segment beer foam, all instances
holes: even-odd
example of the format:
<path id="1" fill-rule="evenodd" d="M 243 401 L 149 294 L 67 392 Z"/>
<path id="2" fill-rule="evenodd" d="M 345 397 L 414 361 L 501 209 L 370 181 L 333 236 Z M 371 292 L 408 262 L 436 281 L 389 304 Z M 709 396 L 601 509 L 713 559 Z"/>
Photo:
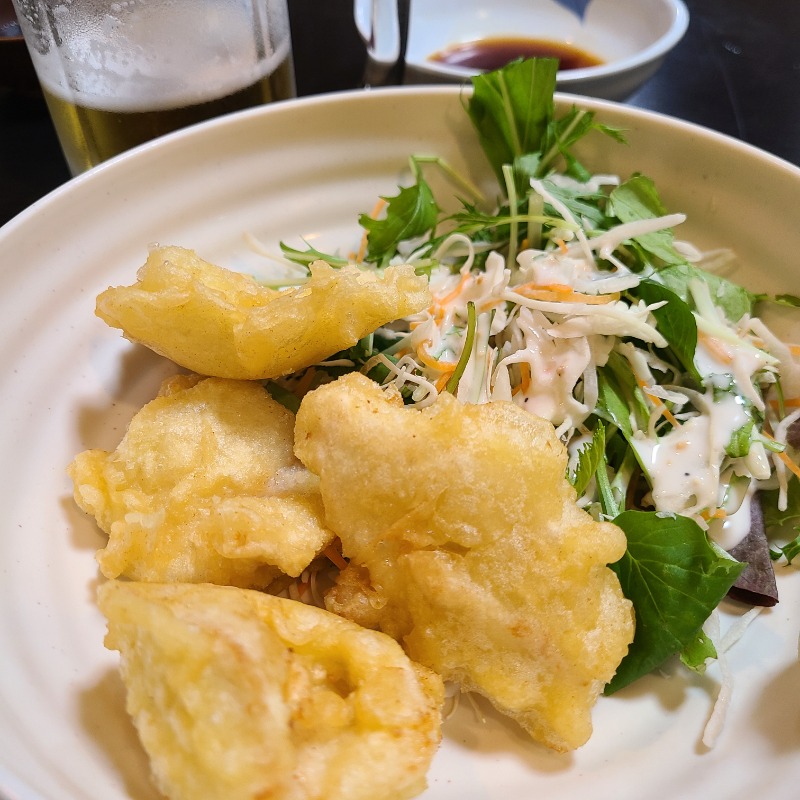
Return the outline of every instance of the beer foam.
<path id="1" fill-rule="evenodd" d="M 266 19 L 252 19 L 248 3 L 211 0 L 179 0 L 171 2 L 127 0 L 106 7 L 106 13 L 93 13 L 80 4 L 66 7 L 69 13 L 56 11 L 56 22 L 62 44 L 52 46 L 47 54 L 34 54 L 40 81 L 51 94 L 65 101 L 104 111 L 125 112 L 154 111 L 204 103 L 235 93 L 271 74 L 290 56 L 289 32 L 285 12 L 270 5 Z M 186 26 L 186 18 L 192 20 L 192 36 L 179 36 L 174 32 Z M 268 29 L 277 43 L 271 44 Z"/>

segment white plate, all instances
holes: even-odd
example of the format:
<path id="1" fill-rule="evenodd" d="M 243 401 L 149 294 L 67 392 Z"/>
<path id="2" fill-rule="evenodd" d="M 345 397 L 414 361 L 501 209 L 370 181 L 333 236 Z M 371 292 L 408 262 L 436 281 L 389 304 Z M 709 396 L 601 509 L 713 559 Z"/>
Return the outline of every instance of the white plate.
<path id="1" fill-rule="evenodd" d="M 242 236 L 249 231 L 276 250 L 280 238 L 296 243 L 302 235 L 322 248 L 358 242 L 357 213 L 369 210 L 379 194 L 391 194 L 404 176 L 409 153 L 437 153 L 485 183 L 487 174 L 456 89 L 441 87 L 332 95 L 259 109 L 203 125 L 145 146 L 69 183 L 0 230 L 0 305 L 5 332 L 0 348 L 3 373 L 0 433 L 2 533 L 0 537 L 0 795 L 17 800 L 149 800 L 158 797 L 148 782 L 146 761 L 125 712 L 114 656 L 102 647 L 104 624 L 92 601 L 97 575 L 92 552 L 104 542 L 94 525 L 74 508 L 64 467 L 82 448 L 115 446 L 132 414 L 152 396 L 161 377 L 173 369 L 158 357 L 125 342 L 93 316 L 94 296 L 110 284 L 130 283 L 151 241 L 189 246 L 211 259 L 242 270 L 258 267 Z M 797 659 L 800 577 L 793 567 L 779 576 L 782 603 L 758 618 L 730 655 L 737 682 L 727 724 L 715 749 L 707 753 L 698 742 L 719 684 L 714 667 L 701 679 L 677 671 L 668 678 L 652 676 L 616 696 L 599 700 L 591 742 L 571 756 L 548 753 L 483 706 L 484 722 L 466 702 L 445 725 L 445 741 L 431 768 L 427 800 L 530 797 L 632 800 L 679 798 L 735 800 L 760 796 L 783 800 L 796 797 L 800 773 L 800 666 Z M 582 149 L 593 168 L 626 174 L 639 169 L 655 179 L 669 208 L 690 214 L 686 232 L 703 245 L 735 246 L 743 261 L 737 276 L 756 290 L 796 290 L 800 269 L 800 170 L 724 137 L 649 113 L 574 98 L 595 109 L 604 122 L 628 129 L 627 148 L 597 135 Z"/>

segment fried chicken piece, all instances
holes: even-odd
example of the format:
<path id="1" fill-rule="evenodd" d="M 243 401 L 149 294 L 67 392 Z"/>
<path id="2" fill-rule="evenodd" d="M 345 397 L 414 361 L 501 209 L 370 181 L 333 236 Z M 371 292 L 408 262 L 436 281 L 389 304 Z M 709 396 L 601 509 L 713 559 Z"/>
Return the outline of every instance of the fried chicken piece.
<path id="1" fill-rule="evenodd" d="M 351 266 L 335 269 L 320 260 L 310 266 L 311 278 L 301 287 L 279 291 L 262 286 L 251 277 L 216 266 L 199 258 L 193 251 L 173 246 L 152 249 L 133 286 L 110 288 L 98 296 L 96 313 L 111 326 L 120 328 L 128 339 L 141 343 L 190 370 L 209 376 L 253 380 L 282 376 L 312 365 L 349 346 L 386 323 L 422 310 L 431 303 L 426 278 L 416 276 L 412 266 L 391 266 L 380 275 Z"/>
<path id="2" fill-rule="evenodd" d="M 427 769 L 439 743 L 444 688 L 440 677 L 409 660 L 395 641 L 380 632 L 369 631 L 321 609 L 251 590 L 200 584 L 152 584 L 111 581 L 99 588 L 99 605 L 108 620 L 107 647 L 121 652 L 121 673 L 127 689 L 127 705 L 150 761 L 157 787 L 172 800 L 362 800 L 404 800 L 425 789 Z"/>
<path id="3" fill-rule="evenodd" d="M 591 734 L 591 708 L 632 642 L 634 626 L 631 603 L 623 597 L 617 577 L 606 565 L 622 557 L 626 545 L 623 533 L 612 524 L 596 522 L 576 505 L 574 490 L 565 478 L 567 455 L 552 426 L 510 403 L 463 405 L 448 393 L 423 410 L 405 406 L 362 375 L 352 373 L 305 396 L 297 417 L 295 452 L 311 471 L 319 475 L 326 522 L 341 537 L 343 555 L 369 572 L 381 629 L 403 643 L 411 658 L 491 700 L 497 708 L 515 719 L 537 740 L 562 752 L 582 745 Z M 352 598 L 341 585 L 335 605 L 345 613 L 360 603 L 366 587 L 355 580 Z"/>
<path id="4" fill-rule="evenodd" d="M 208 582 L 258 588 L 266 587 L 281 571 L 296 577 L 334 537 L 323 523 L 321 499 L 315 486 L 279 486 L 283 474 L 303 469 L 292 453 L 294 417 L 257 383 L 195 376 L 182 376 L 165 381 L 160 395 L 136 414 L 116 451 L 90 450 L 78 455 L 69 467 L 77 505 L 93 516 L 109 537 L 108 545 L 98 553 L 99 566 L 105 577 L 152 581 Z"/>

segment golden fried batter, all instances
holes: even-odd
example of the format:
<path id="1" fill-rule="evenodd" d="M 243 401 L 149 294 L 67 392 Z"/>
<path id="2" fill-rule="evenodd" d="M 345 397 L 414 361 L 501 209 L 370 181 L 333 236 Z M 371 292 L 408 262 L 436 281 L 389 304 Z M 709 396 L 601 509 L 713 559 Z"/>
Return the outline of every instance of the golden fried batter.
<path id="1" fill-rule="evenodd" d="M 591 732 L 591 708 L 606 682 L 612 677 L 633 636 L 633 612 L 608 564 L 621 557 L 625 549 L 624 533 L 609 523 L 598 523 L 575 505 L 575 492 L 565 478 L 567 454 L 550 424 L 507 402 L 464 406 L 447 393 L 425 410 L 407 408 L 360 374 L 350 374 L 305 396 L 297 417 L 295 453 L 319 477 L 327 522 L 341 538 L 343 554 L 366 569 L 380 601 L 380 628 L 405 644 L 409 656 L 469 690 L 479 691 L 528 730 L 534 738 L 560 751 L 584 744 Z M 341 585 L 336 603 L 346 614 L 348 604 Z M 356 580 L 355 594 L 365 595 Z"/>
<path id="2" fill-rule="evenodd" d="M 101 571 L 109 578 L 124 576 L 135 580 L 205 582 L 264 588 L 281 571 L 296 577 L 333 538 L 332 533 L 323 525 L 321 499 L 314 487 L 282 488 L 279 480 L 284 473 L 303 469 L 292 454 L 294 417 L 257 383 L 190 376 L 167 380 L 160 395 L 136 414 L 116 451 L 90 450 L 78 455 L 69 468 L 77 504 L 93 516 L 109 537 L 108 545 L 97 554 Z"/>
<path id="3" fill-rule="evenodd" d="M 394 640 L 317 608 L 250 590 L 201 584 L 144 584 L 112 581 L 99 588 L 99 605 L 109 622 L 106 646 L 121 652 L 121 673 L 127 688 L 127 705 L 150 761 L 159 789 L 172 800 L 403 800 L 425 789 L 427 769 L 439 743 L 443 684 L 437 675 L 411 662 Z"/>
<path id="4" fill-rule="evenodd" d="M 367 628 L 379 630 L 384 615 L 383 610 L 387 600 L 371 585 L 369 572 L 365 567 L 355 563 L 350 563 L 338 573 L 334 580 L 334 585 L 325 593 L 324 600 L 325 607 L 330 611 L 345 617 Z"/>
<path id="5" fill-rule="evenodd" d="M 127 338 L 143 344 L 188 369 L 209 376 L 255 380 L 280 376 L 302 369 L 348 347 L 386 323 L 422 310 L 431 302 L 425 277 L 417 277 L 412 266 L 390 267 L 381 275 L 351 266 L 336 270 L 321 260 L 311 265 L 311 278 L 300 288 L 277 291 L 261 286 L 252 278 L 205 262 L 192 251 L 174 247 L 152 249 L 133 286 L 109 288 L 97 298 L 97 314 L 111 326 L 122 329 Z"/>

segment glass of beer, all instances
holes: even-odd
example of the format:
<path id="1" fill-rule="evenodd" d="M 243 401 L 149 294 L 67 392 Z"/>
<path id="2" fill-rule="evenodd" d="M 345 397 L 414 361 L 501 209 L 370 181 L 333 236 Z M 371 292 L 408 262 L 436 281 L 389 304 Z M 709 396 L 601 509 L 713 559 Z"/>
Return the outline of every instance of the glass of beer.
<path id="1" fill-rule="evenodd" d="M 73 176 L 127 149 L 168 132 L 225 113 L 295 95 L 287 0 L 13 0 L 17 16 L 69 167 Z"/>

